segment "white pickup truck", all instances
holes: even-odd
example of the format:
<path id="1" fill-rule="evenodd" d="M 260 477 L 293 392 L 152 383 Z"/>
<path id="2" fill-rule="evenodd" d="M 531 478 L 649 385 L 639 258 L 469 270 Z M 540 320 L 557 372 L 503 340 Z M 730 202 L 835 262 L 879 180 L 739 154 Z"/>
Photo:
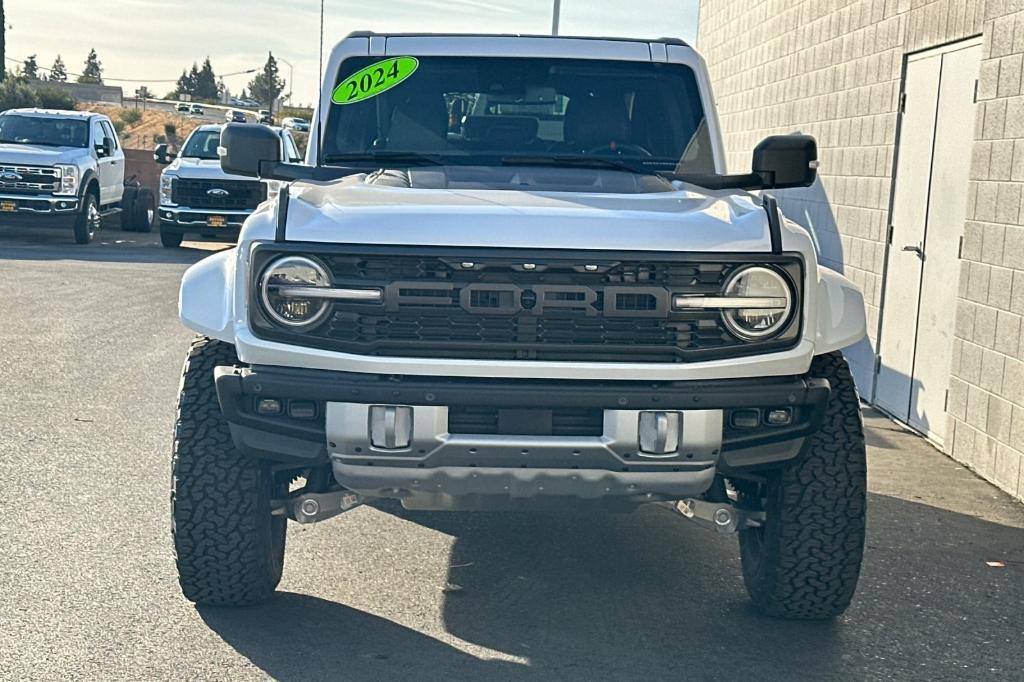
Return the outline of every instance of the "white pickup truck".
<path id="1" fill-rule="evenodd" d="M 125 185 L 125 158 L 112 123 L 107 116 L 90 112 L 31 109 L 11 109 L 0 114 L 0 224 L 17 222 L 51 226 L 64 220 L 73 226 L 75 240 L 80 244 L 88 244 L 102 226 L 102 218 L 120 213 L 122 230 L 149 232 L 152 224 L 153 200 L 152 193 L 135 185 Z"/>
<path id="2" fill-rule="evenodd" d="M 807 230 L 784 217 L 771 193 L 816 182 L 815 140 L 804 135 L 771 136 L 755 147 L 750 173 L 729 175 L 708 75 L 701 57 L 682 41 L 510 36 L 360 35 L 338 43 L 330 56 L 305 165 L 283 160 L 277 133 L 256 125 L 226 125 L 220 136 L 224 172 L 287 183 L 245 221 L 237 246 L 193 265 L 181 282 L 180 318 L 198 334 L 185 363 L 173 448 L 173 528 L 180 584 L 188 599 L 211 604 L 250 604 L 269 597 L 282 575 L 287 520 L 316 523 L 373 499 L 396 499 L 410 509 L 457 510 L 628 508 L 662 503 L 708 528 L 738 536 L 744 581 L 756 606 L 772 616 L 829 619 L 848 608 L 858 579 L 865 536 L 865 446 L 858 396 L 841 350 L 865 335 L 864 298 L 853 283 L 820 265 Z"/>
<path id="3" fill-rule="evenodd" d="M 194 129 L 185 142 L 180 153 L 175 157 L 165 144 L 158 145 L 154 152 L 154 159 L 160 164 L 170 164 L 161 174 L 159 202 L 160 236 L 162 245 L 170 248 L 179 247 L 186 234 L 195 240 L 235 241 L 244 221 L 264 200 L 275 198 L 281 182 L 273 180 L 262 181 L 247 177 L 227 174 L 221 168 L 217 151 L 223 125 L 203 125 Z M 302 160 L 291 132 L 282 128 L 267 128 L 277 135 L 281 158 L 296 162 Z"/>

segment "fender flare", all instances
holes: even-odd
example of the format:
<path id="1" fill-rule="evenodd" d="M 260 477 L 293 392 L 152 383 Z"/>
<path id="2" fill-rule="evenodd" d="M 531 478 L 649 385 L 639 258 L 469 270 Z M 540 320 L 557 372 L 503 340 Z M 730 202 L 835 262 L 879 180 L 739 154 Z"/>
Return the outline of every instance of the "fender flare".
<path id="1" fill-rule="evenodd" d="M 79 198 L 80 203 L 83 200 L 86 193 L 91 182 L 95 181 L 97 186 L 97 190 L 96 194 L 98 203 L 100 196 L 98 175 L 95 170 L 89 168 L 82 175 Z"/>
<path id="2" fill-rule="evenodd" d="M 822 354 L 845 348 L 863 339 L 867 332 L 865 304 L 862 292 L 854 283 L 839 273 L 820 267 L 818 284 L 816 325 L 814 340 L 816 356 Z"/>
<path id="3" fill-rule="evenodd" d="M 179 292 L 178 307 L 180 320 L 187 327 L 203 335 L 233 344 L 235 340 L 232 323 L 236 249 L 229 249 L 209 256 L 190 267 L 183 276 Z"/>

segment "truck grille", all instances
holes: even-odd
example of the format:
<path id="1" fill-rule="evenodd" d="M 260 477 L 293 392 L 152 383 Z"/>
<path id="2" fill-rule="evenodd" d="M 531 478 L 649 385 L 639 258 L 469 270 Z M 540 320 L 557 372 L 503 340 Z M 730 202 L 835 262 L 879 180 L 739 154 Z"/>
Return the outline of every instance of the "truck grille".
<path id="1" fill-rule="evenodd" d="M 267 198 L 267 186 L 260 181 L 214 180 L 205 180 L 178 178 L 173 182 L 172 201 L 176 204 L 189 208 L 223 210 L 249 210 L 254 209 Z"/>
<path id="2" fill-rule="evenodd" d="M 43 194 L 51 194 L 59 189 L 60 177 L 59 171 L 55 168 L 45 167 L 6 165 L 0 165 L 0 191 L 9 192 Z"/>
<path id="3" fill-rule="evenodd" d="M 743 342 L 729 332 L 717 310 L 674 310 L 671 305 L 672 294 L 718 294 L 733 271 L 752 262 L 774 262 L 795 284 L 802 281 L 800 260 L 791 256 L 756 255 L 733 259 L 707 257 L 650 255 L 613 260 L 606 254 L 576 255 L 522 252 L 509 258 L 500 249 L 448 255 L 435 249 L 430 255 L 352 254 L 367 247 L 346 247 L 347 254 L 315 254 L 331 270 L 334 287 L 382 287 L 383 303 L 333 302 L 331 314 L 318 326 L 302 333 L 277 328 L 254 307 L 253 328 L 260 337 L 291 343 L 371 356 L 458 358 L 462 359 L 673 363 L 767 352 L 793 346 L 799 338 L 800 316 L 796 314 L 779 341 Z M 277 253 L 260 250 L 254 259 L 255 274 Z"/>

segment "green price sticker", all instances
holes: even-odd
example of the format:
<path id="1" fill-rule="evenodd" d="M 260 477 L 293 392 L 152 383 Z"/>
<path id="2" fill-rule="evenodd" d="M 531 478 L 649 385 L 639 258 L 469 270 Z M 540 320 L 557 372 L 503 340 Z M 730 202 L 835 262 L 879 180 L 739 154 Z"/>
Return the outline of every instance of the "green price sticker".
<path id="1" fill-rule="evenodd" d="M 396 57 L 377 62 L 360 70 L 339 84 L 332 93 L 332 103 L 343 105 L 356 103 L 376 96 L 396 86 L 412 75 L 417 69 L 419 65 L 418 59 L 411 57 Z"/>

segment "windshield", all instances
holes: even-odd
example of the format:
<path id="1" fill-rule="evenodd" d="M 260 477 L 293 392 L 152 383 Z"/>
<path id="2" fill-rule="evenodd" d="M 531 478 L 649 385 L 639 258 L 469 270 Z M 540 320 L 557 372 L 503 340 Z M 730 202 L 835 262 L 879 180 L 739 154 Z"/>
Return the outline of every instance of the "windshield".
<path id="1" fill-rule="evenodd" d="M 87 121 L 83 119 L 57 118 L 3 114 L 0 118 L 0 143 L 12 143 L 47 146 L 59 146 L 84 148 L 88 146 L 89 138 L 89 129 Z"/>
<path id="2" fill-rule="evenodd" d="M 435 57 L 387 59 L 368 57 L 345 60 L 337 77 L 335 95 L 326 119 L 323 161 L 338 164 L 374 158 L 414 163 L 417 156 L 432 163 L 484 165 L 535 161 L 547 165 L 565 163 L 616 166 L 642 172 L 714 173 L 714 162 L 699 90 L 693 71 L 688 66 L 666 63 L 540 58 Z M 393 75 L 398 82 L 390 88 L 380 73 L 381 89 L 372 81 L 374 70 Z"/>
<path id="3" fill-rule="evenodd" d="M 220 130 L 209 129 L 211 130 L 197 130 L 189 137 L 181 154 L 182 157 L 196 158 L 208 160 L 215 160 L 219 158 L 217 152 L 220 140 Z"/>

